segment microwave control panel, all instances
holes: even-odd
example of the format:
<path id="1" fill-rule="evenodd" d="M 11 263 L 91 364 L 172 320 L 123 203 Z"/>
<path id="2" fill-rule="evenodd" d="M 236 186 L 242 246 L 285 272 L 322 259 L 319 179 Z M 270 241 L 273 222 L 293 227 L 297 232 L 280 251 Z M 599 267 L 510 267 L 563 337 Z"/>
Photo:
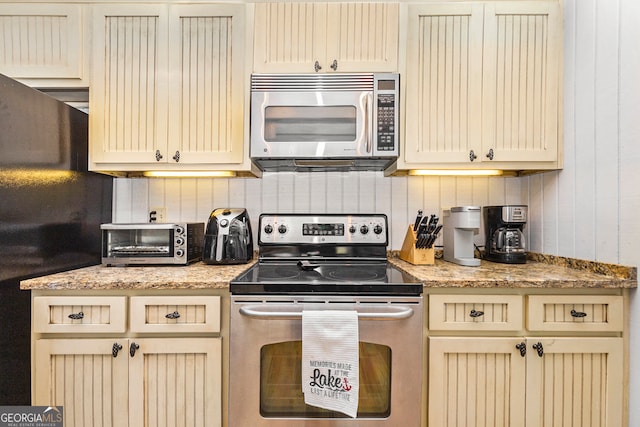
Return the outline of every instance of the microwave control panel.
<path id="1" fill-rule="evenodd" d="M 398 118 L 399 78 L 399 74 L 380 74 L 376 73 L 374 76 L 374 95 L 376 106 L 376 113 L 374 119 L 374 155 L 384 155 L 382 156 L 395 155 L 398 153 Z"/>

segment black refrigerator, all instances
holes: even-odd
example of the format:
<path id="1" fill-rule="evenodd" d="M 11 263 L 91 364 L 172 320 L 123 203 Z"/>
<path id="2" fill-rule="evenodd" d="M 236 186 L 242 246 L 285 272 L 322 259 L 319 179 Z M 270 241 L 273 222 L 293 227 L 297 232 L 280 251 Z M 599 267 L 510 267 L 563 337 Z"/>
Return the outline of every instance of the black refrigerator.
<path id="1" fill-rule="evenodd" d="M 88 118 L 87 114 L 38 91 L 0 74 L 0 405 L 29 405 L 31 389 L 30 380 L 30 292 L 18 290 L 21 280 L 100 263 L 100 224 L 111 222 L 113 178 L 105 175 L 88 172 Z"/>

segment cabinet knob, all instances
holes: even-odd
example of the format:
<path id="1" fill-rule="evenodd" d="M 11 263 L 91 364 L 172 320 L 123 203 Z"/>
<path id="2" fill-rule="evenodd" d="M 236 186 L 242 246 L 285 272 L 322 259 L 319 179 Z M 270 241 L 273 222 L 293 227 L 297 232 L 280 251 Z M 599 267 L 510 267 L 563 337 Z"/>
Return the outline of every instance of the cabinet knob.
<path id="1" fill-rule="evenodd" d="M 113 344 L 112 351 L 112 355 L 114 358 L 117 357 L 117 356 L 119 352 L 123 347 L 117 342 Z"/>
<path id="2" fill-rule="evenodd" d="M 587 313 L 583 312 L 579 312 L 573 309 L 572 309 L 570 313 L 571 316 L 575 318 L 583 318 L 587 316 Z"/>
<path id="3" fill-rule="evenodd" d="M 322 68 L 317 60 L 316 62 L 315 60 L 314 68 L 315 72 L 317 72 L 322 69 Z"/>
<path id="4" fill-rule="evenodd" d="M 474 150 L 470 150 L 469 154 L 469 158 L 472 163 L 475 159 L 477 159 L 477 155 L 475 154 Z"/>
<path id="5" fill-rule="evenodd" d="M 79 320 L 84 318 L 84 314 L 81 310 L 81 312 L 69 314 L 68 317 L 69 318 L 75 320 Z"/>
<path id="6" fill-rule="evenodd" d="M 484 312 L 482 311 L 477 311 L 473 309 L 472 309 L 469 314 L 471 318 L 476 318 L 480 317 L 484 315 Z"/>
<path id="7" fill-rule="evenodd" d="M 337 61 L 338 60 L 334 59 L 330 67 L 331 68 L 335 71 L 337 71 L 338 65 Z"/>
<path id="8" fill-rule="evenodd" d="M 521 357 L 525 357 L 526 355 L 526 346 L 525 342 L 522 342 L 518 344 L 514 347 L 519 350 Z"/>
<path id="9" fill-rule="evenodd" d="M 160 151 L 161 150 L 156 150 L 155 155 L 156 161 L 158 161 L 159 162 L 163 157 Z"/>
<path id="10" fill-rule="evenodd" d="M 173 313 L 169 313 L 165 315 L 165 318 L 170 319 L 176 319 L 180 318 L 180 316 L 179 312 L 175 311 Z"/>
<path id="11" fill-rule="evenodd" d="M 494 153 L 493 149 L 490 149 L 486 155 L 486 156 L 489 160 L 493 160 L 494 158 Z"/>
<path id="12" fill-rule="evenodd" d="M 180 160 L 180 152 L 178 151 L 176 151 L 173 157 L 171 158 L 177 162 L 181 161 Z"/>
<path id="13" fill-rule="evenodd" d="M 129 352 L 131 357 L 134 357 L 136 352 L 139 348 L 139 345 L 134 342 L 132 342 L 130 346 Z"/>
<path id="14" fill-rule="evenodd" d="M 536 350 L 539 357 L 543 357 L 544 351 L 543 346 L 541 342 L 537 342 L 539 343 L 533 345 L 532 347 Z"/>

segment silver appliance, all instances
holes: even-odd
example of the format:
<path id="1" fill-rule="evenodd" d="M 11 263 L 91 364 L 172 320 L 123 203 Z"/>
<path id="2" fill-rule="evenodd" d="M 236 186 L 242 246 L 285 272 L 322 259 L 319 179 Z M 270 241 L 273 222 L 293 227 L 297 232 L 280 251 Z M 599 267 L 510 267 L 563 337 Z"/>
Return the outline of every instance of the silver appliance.
<path id="1" fill-rule="evenodd" d="M 262 214 L 259 220 L 259 262 L 231 282 L 230 334 L 229 427 L 280 427 L 350 427 L 393 426 L 416 427 L 421 426 L 423 317 L 422 284 L 387 263 L 388 228 L 386 215 L 338 214 Z M 358 312 L 359 324 L 360 393 L 357 419 L 349 418 L 342 414 L 306 405 L 303 397 L 301 372 L 302 310 L 354 310 Z"/>
<path id="2" fill-rule="evenodd" d="M 251 118 L 250 155 L 255 164 L 265 171 L 360 170 L 384 170 L 398 158 L 399 100 L 399 75 L 392 73 L 359 73 L 355 74 L 252 74 L 251 95 Z"/>
<path id="3" fill-rule="evenodd" d="M 443 256 L 444 260 L 465 266 L 479 266 L 482 261 L 474 256 L 475 251 L 474 236 L 479 233 L 480 225 L 480 207 L 476 206 L 458 206 L 443 211 L 443 224 L 444 228 L 443 237 Z"/>
<path id="4" fill-rule="evenodd" d="M 204 236 L 204 223 L 112 223 L 101 225 L 102 237 L 102 264 L 107 266 L 130 265 L 184 265 L 201 260 Z"/>
<path id="5" fill-rule="evenodd" d="M 212 210 L 207 225 L 204 242 L 203 261 L 208 264 L 240 264 L 249 262 L 253 257 L 253 243 L 251 226 L 249 216 L 247 210 L 243 208 L 220 208 Z"/>
<path id="6" fill-rule="evenodd" d="M 526 263 L 527 254 L 526 251 L 526 242 L 523 230 L 527 222 L 528 208 L 526 205 L 506 205 L 504 206 L 487 206 L 483 207 L 483 217 L 485 233 L 485 246 L 484 259 L 496 262 L 515 264 Z"/>

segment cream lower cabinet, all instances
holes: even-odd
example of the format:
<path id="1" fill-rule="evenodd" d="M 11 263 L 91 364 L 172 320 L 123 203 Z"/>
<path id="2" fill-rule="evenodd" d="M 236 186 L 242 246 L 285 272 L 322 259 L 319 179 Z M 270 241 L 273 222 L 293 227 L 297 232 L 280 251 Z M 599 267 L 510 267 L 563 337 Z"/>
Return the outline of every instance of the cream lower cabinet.
<path id="1" fill-rule="evenodd" d="M 255 4 L 254 45 L 254 58 L 253 71 L 259 73 L 298 73 L 367 72 L 394 72 L 398 70 L 399 3 L 335 2 L 271 2 Z"/>
<path id="2" fill-rule="evenodd" d="M 34 301 L 34 321 L 33 380 L 33 404 L 64 406 L 64 426 L 140 426 L 221 426 L 222 355 L 221 338 L 216 336 L 220 326 L 219 297 L 211 296 L 189 297 L 129 297 L 129 326 L 124 333 L 98 337 L 91 330 L 102 326 L 126 324 L 119 308 L 127 297 L 82 297 L 35 296 Z M 182 337 L 197 332 L 201 335 L 204 331 L 212 336 Z M 137 335 L 135 331 L 146 331 L 151 333 Z"/>
<path id="3" fill-rule="evenodd" d="M 615 427 L 624 425 L 625 401 L 623 338 L 615 336 L 622 332 L 622 296 L 553 295 L 544 297 L 512 295 L 438 295 L 430 301 L 430 325 L 430 334 L 439 335 L 437 327 L 449 325 L 444 330 L 453 332 L 457 323 L 457 336 L 432 336 L 428 338 L 429 360 L 428 425 L 477 427 L 520 426 L 550 427 L 557 426 L 586 426 Z M 605 337 L 594 336 L 594 331 L 618 331 Z M 511 328 L 514 336 L 490 336 L 503 333 Z M 525 312 L 527 320 L 527 329 L 521 327 Z M 553 317 L 552 329 L 543 326 Z M 564 331 L 559 330 L 558 323 L 565 323 Z M 548 336 L 551 329 L 561 335 Z M 521 310 L 526 300 L 526 310 Z"/>
<path id="4" fill-rule="evenodd" d="M 561 114 L 561 70 L 562 10 L 559 1 L 504 2 L 430 3 L 409 4 L 406 52 L 407 61 L 403 91 L 405 102 L 404 148 L 397 169 L 443 168 L 488 169 L 553 169 L 561 167 L 559 118 Z"/>
<path id="5" fill-rule="evenodd" d="M 246 4 L 185 4 L 151 3 L 145 4 L 100 4 L 93 6 L 93 68 L 90 97 L 90 169 L 98 171 L 196 170 L 241 170 L 250 168 L 244 149 L 245 108 L 245 34 Z"/>

